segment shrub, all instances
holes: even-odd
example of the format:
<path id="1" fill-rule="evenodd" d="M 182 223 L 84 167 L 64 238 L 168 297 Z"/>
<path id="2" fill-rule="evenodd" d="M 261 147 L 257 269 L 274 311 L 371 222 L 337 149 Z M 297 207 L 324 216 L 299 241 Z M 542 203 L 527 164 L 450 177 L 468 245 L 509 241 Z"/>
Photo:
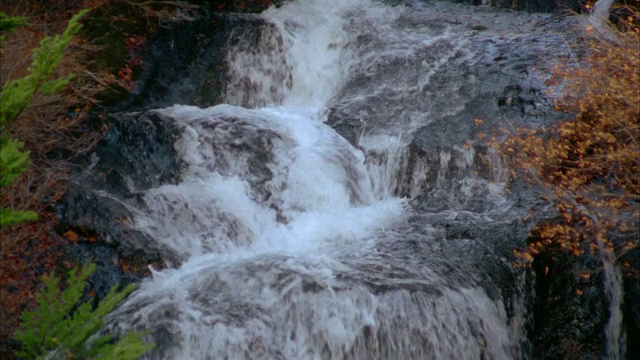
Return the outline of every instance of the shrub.
<path id="1" fill-rule="evenodd" d="M 60 279 L 53 273 L 43 276 L 42 280 L 44 287 L 37 296 L 37 307 L 32 311 L 27 311 L 20 316 L 20 329 L 16 330 L 15 338 L 22 344 L 18 356 L 27 359 L 67 359 L 71 358 L 86 359 L 137 359 L 155 346 L 143 341 L 144 333 L 130 332 L 117 340 L 105 335 L 96 335 L 102 326 L 104 317 L 134 289 L 134 285 L 129 285 L 119 292 L 113 287 L 105 298 L 93 309 L 90 301 L 81 302 L 86 282 L 95 269 L 95 264 L 87 263 L 77 276 L 77 268 L 69 272 L 66 289 L 62 292 L 59 288 Z"/>
<path id="2" fill-rule="evenodd" d="M 637 271 L 623 256 L 639 246 L 640 193 L 639 174 L 640 161 L 639 152 L 640 132 L 638 122 L 640 115 L 639 59 L 640 35 L 637 10 L 633 15 L 624 20 L 626 25 L 611 31 L 616 39 L 587 36 L 588 50 L 585 60 L 578 64 L 561 64 L 555 68 L 549 84 L 557 88 L 555 109 L 576 115 L 549 128 L 536 130 L 520 129 L 497 147 L 520 177 L 539 186 L 550 204 L 559 213 L 559 219 L 540 224 L 534 229 L 536 241 L 529 244 L 528 248 L 515 251 L 518 265 L 528 266 L 536 255 L 544 249 L 576 255 L 602 254 L 607 261 L 619 263 L 629 271 Z M 593 28 L 589 24 L 586 35 L 592 35 Z"/>

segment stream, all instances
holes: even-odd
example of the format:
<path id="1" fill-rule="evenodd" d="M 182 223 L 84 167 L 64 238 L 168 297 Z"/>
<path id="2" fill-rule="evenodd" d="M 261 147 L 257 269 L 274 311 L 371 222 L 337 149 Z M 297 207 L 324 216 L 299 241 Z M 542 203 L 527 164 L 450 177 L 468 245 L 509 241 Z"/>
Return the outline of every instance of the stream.
<path id="1" fill-rule="evenodd" d="M 525 192 L 509 191 L 509 171 L 493 151 L 478 141 L 478 134 L 523 124 L 539 124 L 559 118 L 544 90 L 544 70 L 552 66 L 554 56 L 570 56 L 565 35 L 567 24 L 554 17 L 433 2 L 407 2 L 401 5 L 367 0 L 295 0 L 257 15 L 241 15 L 225 38 L 223 59 L 226 79 L 219 104 L 199 107 L 176 100 L 168 105 L 124 114 L 120 116 L 167 134 L 168 152 L 144 152 L 151 163 L 173 162 L 168 181 L 141 163 L 119 177 L 125 191 L 95 190 L 96 197 L 125 208 L 130 217 L 119 225 L 143 235 L 147 243 L 129 245 L 159 254 L 164 263 L 107 320 L 105 330 L 114 333 L 145 329 L 157 347 L 146 356 L 150 359 L 529 359 L 533 351 L 527 332 L 531 327 L 531 275 L 512 267 L 512 249 L 526 245 L 526 227 L 521 220 L 531 201 Z M 98 152 L 92 159 L 97 170 L 102 159 Z M 136 181 L 145 172 L 149 182 Z"/>

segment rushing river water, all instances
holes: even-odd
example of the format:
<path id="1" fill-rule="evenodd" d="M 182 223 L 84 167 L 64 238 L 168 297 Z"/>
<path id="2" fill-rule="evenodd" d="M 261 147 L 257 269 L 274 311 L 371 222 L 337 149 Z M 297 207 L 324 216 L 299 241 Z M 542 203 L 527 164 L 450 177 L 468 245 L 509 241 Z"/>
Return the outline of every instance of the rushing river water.
<path id="1" fill-rule="evenodd" d="M 119 199 L 133 215 L 131 227 L 148 235 L 170 268 L 156 271 L 109 319 L 110 331 L 147 329 L 158 346 L 148 357 L 154 359 L 513 359 L 530 357 L 525 331 L 527 318 L 520 274 L 510 268 L 510 250 L 524 241 L 522 229 L 510 226 L 520 214 L 515 201 L 505 194 L 506 171 L 494 154 L 463 143 L 469 139 L 471 118 L 454 119 L 459 112 L 477 110 L 483 117 L 483 86 L 471 67 L 480 63 L 499 64 L 500 40 L 519 42 L 518 36 L 536 31 L 536 22 L 526 15 L 469 11 L 465 8 L 433 3 L 393 6 L 365 0 L 299 0 L 265 11 L 258 26 L 233 29 L 227 40 L 225 58 L 229 80 L 224 91 L 225 104 L 204 109 L 181 105 L 145 112 L 170 121 L 177 132 L 174 146 L 181 164 L 178 182 L 138 191 L 136 197 Z M 453 124 L 454 142 L 439 136 L 437 124 Z M 518 114 L 542 109 L 534 98 L 517 110 Z M 533 63 L 524 63 L 523 69 L 533 69 Z M 504 77 L 495 73 L 496 84 Z"/>

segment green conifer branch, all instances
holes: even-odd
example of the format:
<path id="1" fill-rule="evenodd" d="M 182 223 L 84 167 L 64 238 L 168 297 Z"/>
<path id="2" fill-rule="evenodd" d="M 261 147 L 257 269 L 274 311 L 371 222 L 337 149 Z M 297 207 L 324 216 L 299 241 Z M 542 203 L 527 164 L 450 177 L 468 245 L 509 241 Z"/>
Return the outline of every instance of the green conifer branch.
<path id="1" fill-rule="evenodd" d="M 0 136 L 0 186 L 4 187 L 10 185 L 17 177 L 21 173 L 25 171 L 28 167 L 28 152 L 21 152 L 22 144 L 19 142 L 4 136 Z M 33 221 L 37 219 L 37 214 L 32 211 L 22 212 L 0 207 L 0 227 L 7 226 L 28 221 Z"/>
<path id="2" fill-rule="evenodd" d="M 22 78 L 5 83 L 0 94 L 0 106 L 1 114 L 0 123 L 3 127 L 10 120 L 15 118 L 23 111 L 27 108 L 34 93 L 38 91 L 50 78 L 58 64 L 62 59 L 63 52 L 76 33 L 80 30 L 81 26 L 79 21 L 90 9 L 84 9 L 71 18 L 67 27 L 62 35 L 56 35 L 52 37 L 47 36 L 41 40 L 40 47 L 33 50 L 33 61 L 31 67 L 29 68 L 30 74 Z M 54 80 L 55 87 L 50 85 L 45 86 L 45 90 L 60 89 L 69 82 L 69 78 Z"/>
<path id="3" fill-rule="evenodd" d="M 29 359 L 54 358 L 66 358 L 71 355 L 75 358 L 90 359 L 137 359 L 152 348 L 154 344 L 145 342 L 143 338 L 146 334 L 138 332 L 130 332 L 115 341 L 109 336 L 96 336 L 103 325 L 104 317 L 110 312 L 136 287 L 132 284 L 119 291 L 115 285 L 94 310 L 90 302 L 81 303 L 86 282 L 97 266 L 89 262 L 78 272 L 76 268 L 70 272 L 65 290 L 61 291 L 59 287 L 60 281 L 54 273 L 42 277 L 44 287 L 37 297 L 37 308 L 23 313 L 20 318 L 20 328 L 15 332 L 15 337 L 21 344 L 20 357 Z"/>
<path id="4" fill-rule="evenodd" d="M 27 170 L 29 164 L 28 157 L 29 152 L 21 152 L 22 145 L 21 143 L 12 139 L 5 137 L 0 137 L 0 145 L 3 151 L 0 152 L 0 165 L 3 171 L 0 174 L 0 186 L 8 186 L 16 179 L 19 174 Z"/>
<path id="5" fill-rule="evenodd" d="M 50 79 L 55 69 L 61 60 L 64 50 L 74 36 L 81 28 L 79 21 L 90 9 L 86 9 L 73 16 L 63 34 L 52 37 L 46 37 L 41 41 L 40 46 L 33 51 L 33 62 L 29 69 L 30 73 L 25 77 L 5 83 L 0 92 L 0 130 L 4 130 L 5 124 L 14 119 L 28 107 L 34 94 L 38 91 L 46 95 L 50 95 L 59 91 L 68 84 L 72 77 L 57 79 Z M 9 138 L 3 131 L 0 135 L 0 186 L 5 187 L 10 185 L 18 176 L 28 168 L 29 162 L 28 157 L 30 153 L 22 151 L 22 143 Z M 19 223 L 37 220 L 37 215 L 34 211 L 21 212 L 0 207 L 0 227 L 8 226 Z M 25 18 L 10 17 L 0 12 L 0 31 L 11 31 L 26 24 Z M 3 39 L 0 35 L 0 45 Z"/>
<path id="6" fill-rule="evenodd" d="M 0 11 L 0 32 L 8 31 L 9 32 L 14 31 L 18 27 L 27 25 L 26 18 L 18 17 L 11 17 L 4 13 Z M 3 38 L 0 34 L 0 47 L 2 46 Z"/>

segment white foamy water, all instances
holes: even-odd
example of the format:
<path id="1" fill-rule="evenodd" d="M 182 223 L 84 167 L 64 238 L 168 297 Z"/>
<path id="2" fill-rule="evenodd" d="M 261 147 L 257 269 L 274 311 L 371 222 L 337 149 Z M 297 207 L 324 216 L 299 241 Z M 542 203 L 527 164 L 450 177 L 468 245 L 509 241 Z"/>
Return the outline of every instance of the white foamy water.
<path id="1" fill-rule="evenodd" d="M 277 25 L 284 37 L 288 49 L 287 54 L 287 59 L 292 68 L 293 85 L 286 93 L 283 103 L 289 105 L 323 107 L 339 86 L 346 75 L 348 56 L 343 50 L 351 35 L 344 30 L 345 21 L 344 14 L 351 10 L 360 9 L 365 12 L 371 1 L 362 0 L 350 1 L 328 0 L 314 0 L 302 2 L 289 2 L 278 9 L 272 8 L 264 13 L 264 17 Z"/>
<path id="2" fill-rule="evenodd" d="M 370 1 L 292 1 L 264 13 L 258 31 L 238 30 L 226 48 L 231 79 L 224 96 L 231 105 L 220 105 L 206 109 L 179 105 L 154 111 L 173 120 L 180 131 L 175 146 L 182 165 L 179 182 L 145 190 L 136 201 L 124 201 L 134 215 L 133 226 L 153 238 L 171 268 L 155 271 L 111 318 L 108 329 L 115 332 L 147 328 L 158 346 L 148 357 L 154 359 L 331 359 L 518 358 L 522 325 L 520 318 L 509 318 L 500 299 L 488 295 L 471 273 L 460 275 L 442 265 L 442 261 L 411 249 L 410 237 L 428 242 L 438 231 L 411 227 L 408 221 L 412 214 L 407 199 L 395 197 L 401 171 L 407 167 L 406 140 L 399 132 L 416 130 L 423 119 L 416 115 L 392 130 L 393 114 L 389 115 L 388 133 L 367 134 L 361 144 L 370 158 L 325 124 L 327 107 L 355 66 L 363 65 L 357 40 L 379 25 L 376 37 L 389 32 L 391 37 L 378 39 L 385 57 L 396 50 L 410 55 L 451 35 L 447 34 L 431 39 L 427 28 L 414 35 L 405 26 L 396 34 L 394 21 L 410 14 L 412 9 L 387 7 Z M 423 86 L 446 60 L 440 60 L 419 81 Z M 460 42 L 445 54 L 450 57 L 465 42 Z M 375 45 L 365 56 L 375 58 Z M 259 33 L 260 41 L 247 38 Z M 410 39 L 395 43 L 394 37 Z"/>
<path id="3" fill-rule="evenodd" d="M 383 201 L 376 201 L 364 163 L 363 154 L 322 123 L 322 119 L 307 109 L 273 108 L 251 110 L 225 105 L 205 109 L 178 105 L 159 112 L 179 119 L 184 129 L 183 137 L 177 143 L 182 157 L 187 166 L 183 171 L 183 181 L 176 185 L 168 185 L 149 190 L 143 198 L 146 205 L 137 218 L 137 226 L 185 258 L 214 251 L 225 251 L 250 246 L 261 250 L 286 251 L 297 249 L 308 250 L 339 239 L 350 241 L 371 236 L 371 232 L 389 225 L 403 215 L 403 199 L 387 198 Z M 255 145 L 256 138 L 250 137 L 262 131 L 269 137 L 271 147 L 234 151 L 234 147 Z M 261 156 L 253 151 L 269 152 L 269 162 L 264 164 L 264 174 L 256 174 L 252 156 Z M 224 120 L 230 116 L 241 120 L 245 134 L 239 134 Z M 269 201 L 260 201 L 256 191 L 269 191 Z"/>

